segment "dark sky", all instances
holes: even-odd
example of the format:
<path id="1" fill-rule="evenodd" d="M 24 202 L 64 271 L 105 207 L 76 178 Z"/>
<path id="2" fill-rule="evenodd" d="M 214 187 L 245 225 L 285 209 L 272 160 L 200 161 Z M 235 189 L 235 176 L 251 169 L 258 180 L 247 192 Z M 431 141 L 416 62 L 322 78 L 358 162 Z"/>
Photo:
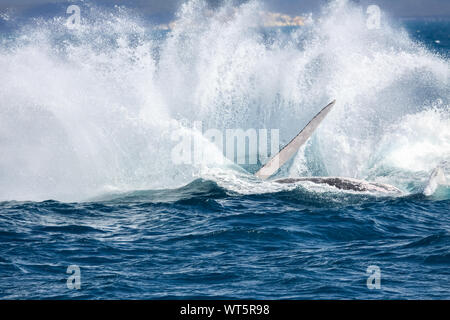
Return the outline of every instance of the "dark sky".
<path id="1" fill-rule="evenodd" d="M 379 6 L 383 10 L 394 16 L 401 17 L 450 17 L 450 0 L 351 0 L 365 6 L 375 4 Z M 118 4 L 136 8 L 148 15 L 165 17 L 165 19 L 169 19 L 173 14 L 183 0 L 92 0 L 95 4 L 111 5 Z M 321 5 L 329 0 L 259 0 L 265 2 L 267 7 L 273 11 L 296 15 L 317 10 Z M 64 0 L 0 0 L 0 10 L 10 7 L 14 8 L 18 11 L 31 9 L 36 7 L 49 8 L 48 3 L 58 3 L 77 4 L 76 0 L 72 1 Z M 207 0 L 214 5 L 221 2 L 223 0 Z M 236 0 L 242 2 L 246 0 Z"/>

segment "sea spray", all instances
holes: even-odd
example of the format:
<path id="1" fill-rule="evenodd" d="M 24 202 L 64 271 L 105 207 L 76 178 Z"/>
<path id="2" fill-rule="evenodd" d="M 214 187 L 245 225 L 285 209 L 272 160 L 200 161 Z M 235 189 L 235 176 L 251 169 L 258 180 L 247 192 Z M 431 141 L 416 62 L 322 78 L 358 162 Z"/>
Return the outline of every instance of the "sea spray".
<path id="1" fill-rule="evenodd" d="M 410 39 L 406 31 L 391 24 L 385 14 L 378 29 L 368 28 L 366 8 L 344 1 L 334 1 L 318 15 L 311 15 L 306 26 L 295 28 L 267 29 L 261 16 L 264 4 L 253 1 L 237 6 L 228 4 L 213 10 L 202 1 L 189 1 L 181 6 L 171 30 L 163 31 L 120 6 L 110 10 L 86 5 L 82 6 L 80 29 L 72 30 L 65 27 L 66 17 L 43 18 L 18 26 L 14 36 L 2 41 L 0 52 L 0 149 L 0 199 L 32 200 L 57 199 L 66 201 L 85 199 L 107 192 L 125 190 L 174 188 L 205 176 L 227 188 L 252 192 L 271 191 L 270 183 L 261 183 L 232 166 L 179 165 L 170 160 L 176 142 L 170 139 L 172 132 L 182 127 L 181 120 L 202 121 L 206 127 L 220 130 L 257 128 L 280 129 L 281 146 L 286 143 L 329 101 L 337 99 L 336 107 L 308 144 L 279 175 L 330 175 L 372 179 L 395 184 L 404 189 L 423 181 L 432 166 L 447 158 L 450 152 L 448 119 L 450 92 L 448 84 L 449 61 Z M 215 147 L 205 139 L 204 148 Z M 421 147 L 416 143 L 420 131 Z"/>

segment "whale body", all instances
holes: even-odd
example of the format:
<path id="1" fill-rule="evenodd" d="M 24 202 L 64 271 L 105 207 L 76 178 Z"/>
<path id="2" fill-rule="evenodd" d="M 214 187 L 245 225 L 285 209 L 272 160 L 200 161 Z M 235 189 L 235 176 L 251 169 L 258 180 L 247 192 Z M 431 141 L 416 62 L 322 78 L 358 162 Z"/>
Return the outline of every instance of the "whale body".
<path id="1" fill-rule="evenodd" d="M 365 181 L 351 178 L 337 177 L 300 177 L 298 178 L 286 178 L 274 180 L 274 182 L 284 184 L 294 183 L 299 182 L 311 182 L 316 184 L 327 185 L 341 190 L 363 192 L 386 193 L 399 195 L 404 193 L 401 190 L 391 185 L 379 183 Z"/>
<path id="2" fill-rule="evenodd" d="M 335 105 L 335 100 L 334 100 L 326 106 L 277 154 L 270 159 L 266 164 L 255 173 L 255 176 L 262 179 L 267 179 L 278 171 L 278 169 L 286 163 L 296 154 L 298 150 L 311 136 Z M 342 190 L 362 192 L 371 192 L 395 194 L 402 194 L 402 191 L 393 186 L 385 184 L 370 182 L 350 178 L 338 177 L 302 177 L 298 178 L 287 178 L 275 180 L 273 182 L 285 184 L 300 182 L 311 182 L 317 184 L 328 185 Z"/>
<path id="3" fill-rule="evenodd" d="M 262 167 L 253 175 L 264 180 L 272 176 L 286 163 L 294 156 L 302 145 L 306 143 L 311 136 L 335 105 L 335 99 L 316 115 L 297 135 Z M 404 193 L 396 187 L 391 185 L 344 177 L 292 177 L 273 180 L 274 182 L 282 184 L 288 184 L 300 182 L 309 182 L 320 185 L 325 185 L 334 187 L 340 190 L 361 192 L 384 193 L 390 195 L 403 195 Z M 432 195 L 440 185 L 448 185 L 443 168 L 448 165 L 448 161 L 444 161 L 436 168 L 432 172 L 428 183 L 423 192 L 426 196 Z"/>

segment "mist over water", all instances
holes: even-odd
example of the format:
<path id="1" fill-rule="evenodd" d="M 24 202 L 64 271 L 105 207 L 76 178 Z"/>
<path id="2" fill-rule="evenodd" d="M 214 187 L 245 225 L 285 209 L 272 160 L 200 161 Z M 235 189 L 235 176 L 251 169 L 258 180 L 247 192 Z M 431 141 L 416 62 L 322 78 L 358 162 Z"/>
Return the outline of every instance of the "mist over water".
<path id="1" fill-rule="evenodd" d="M 211 11 L 203 1 L 190 1 L 180 7 L 173 29 L 163 32 L 126 9 L 118 7 L 110 11 L 87 5 L 82 5 L 80 29 L 70 30 L 65 26 L 66 16 L 37 20 L 17 26 L 13 34 L 2 38 L 0 51 L 0 200 L 85 200 L 105 193 L 132 190 L 173 188 L 187 184 L 200 177 L 211 179 L 227 189 L 254 192 L 274 190 L 270 183 L 261 184 L 232 166 L 178 165 L 173 163 L 170 154 L 177 142 L 170 138 L 173 131 L 185 127 L 186 122 L 203 121 L 205 128 L 255 128 L 280 129 L 281 145 L 285 144 L 329 101 L 336 98 L 338 103 L 307 145 L 279 175 L 316 175 L 353 177 L 394 184 L 405 191 L 416 192 L 423 186 L 431 170 L 440 162 L 450 158 L 450 111 L 449 60 L 412 40 L 404 29 L 389 22 L 389 16 L 383 15 L 380 29 L 367 29 L 365 8 L 343 1 L 334 1 L 318 15 L 311 15 L 302 28 L 264 28 L 261 13 L 265 4 L 254 1 L 235 7 L 228 5 Z M 204 141 L 203 148 L 218 153 L 213 144 Z"/>

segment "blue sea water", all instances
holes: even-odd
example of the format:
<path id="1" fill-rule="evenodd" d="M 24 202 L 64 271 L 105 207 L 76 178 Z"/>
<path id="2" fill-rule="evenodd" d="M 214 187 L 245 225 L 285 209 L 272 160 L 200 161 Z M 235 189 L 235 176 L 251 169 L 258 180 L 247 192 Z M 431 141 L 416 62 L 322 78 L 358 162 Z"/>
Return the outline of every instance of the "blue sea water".
<path id="1" fill-rule="evenodd" d="M 135 24 L 129 28 L 138 35 L 129 47 L 114 43 L 116 55 L 110 56 L 106 68 L 103 58 L 112 48 L 88 37 L 89 47 L 83 46 L 84 35 L 74 39 L 76 49 L 55 46 L 54 39 L 60 36 L 60 30 L 41 21 L 37 33 L 21 30 L 30 39 L 20 40 L 5 30 L 0 61 L 10 84 L 0 92 L 1 124 L 0 143 L 4 151 L 0 165 L 0 299 L 334 299 L 450 299 L 450 200 L 448 187 L 440 187 L 432 197 L 422 194 L 430 169 L 437 163 L 448 158 L 448 87 L 439 82 L 439 69 L 448 65 L 450 24 L 446 21 L 433 22 L 416 20 L 403 23 L 408 39 L 401 38 L 396 49 L 386 39 L 386 52 L 377 47 L 367 57 L 373 58 L 373 68 L 382 74 L 360 72 L 378 81 L 376 93 L 364 100 L 358 96 L 345 99 L 355 115 L 363 103 L 365 110 L 353 120 L 342 106 L 340 110 L 347 119 L 336 121 L 350 126 L 349 130 L 320 131 L 306 150 L 311 156 L 296 158 L 290 165 L 297 173 L 351 176 L 395 184 L 405 192 L 404 196 L 339 192 L 331 188 L 318 190 L 306 185 L 282 188 L 256 183 L 252 177 L 233 168 L 216 174 L 205 174 L 169 165 L 167 158 L 158 159 L 160 153 L 170 153 L 163 139 L 145 152 L 142 136 L 155 140 L 167 133 L 157 125 L 158 136 L 150 125 L 138 123 L 133 109 L 122 114 L 123 108 L 146 103 L 143 94 L 152 95 L 152 101 L 178 106 L 172 117 L 187 118 L 191 112 L 177 97 L 189 97 L 192 87 L 168 75 L 157 80 L 170 84 L 176 93 L 153 85 L 147 73 L 164 74 L 165 58 L 177 45 L 183 48 L 174 55 L 184 63 L 197 55 L 204 59 L 179 71 L 202 88 L 215 81 L 205 66 L 211 58 L 203 51 L 194 49 L 194 42 L 215 50 L 215 57 L 221 57 L 221 48 L 202 28 L 197 38 L 163 32 L 154 41 L 157 50 L 141 39 Z M 218 116 L 203 109 L 195 111 L 212 125 L 218 125 L 224 116 L 224 125 L 242 125 L 253 114 L 238 108 L 246 115 L 230 117 L 222 108 L 226 103 L 248 105 L 270 101 L 264 113 L 267 126 L 287 122 L 284 143 L 315 113 L 308 109 L 304 118 L 297 115 L 293 125 L 287 118 L 273 117 L 270 110 L 291 109 L 282 97 L 291 93 L 281 89 L 272 95 L 258 79 L 258 71 L 245 69 L 241 64 L 236 72 L 244 84 L 230 89 L 230 82 L 221 82 L 222 93 L 210 89 Z M 314 84 L 344 95 L 337 84 L 349 80 L 343 76 L 354 71 L 343 59 L 351 51 L 343 51 L 341 56 L 318 55 L 306 67 L 305 83 L 296 78 L 304 95 L 321 94 Z M 312 55 L 318 48 L 308 49 L 310 36 L 287 30 L 296 45 L 269 43 L 274 52 L 259 57 L 291 71 L 284 64 L 286 56 L 302 64 L 301 57 Z M 81 289 L 67 288 L 68 266 L 79 266 Z M 368 266 L 377 266 L 381 272 L 380 289 L 368 289 Z M 388 112 L 379 105 L 387 102 L 388 96 L 399 109 L 385 118 L 372 116 L 370 108 L 381 114 Z M 262 49 L 247 38 L 246 47 L 236 49 L 248 65 L 246 53 Z M 417 64 L 399 71 L 386 69 L 385 61 L 395 61 Z M 224 35 L 224 51 L 243 30 L 230 28 Z M 336 82 L 319 83 L 323 70 L 339 74 Z M 377 152 L 365 158 L 363 145 L 375 146 L 370 141 L 381 142 Z M 373 91 L 372 84 L 357 80 L 356 89 Z M 362 151 L 351 153 L 339 145 L 343 140 Z M 151 109 L 151 116 L 164 123 L 163 111 Z M 366 43 L 348 49 L 365 55 Z M 86 101 L 96 104 L 103 113 L 83 107 Z M 380 38 L 387 39 L 403 32 L 395 29 Z M 355 123 L 370 126 L 360 132 L 351 125 Z M 328 101 L 330 97 L 315 97 L 303 101 Z M 161 44 L 172 37 L 177 39 L 161 50 Z M 69 107 L 59 113 L 52 103 Z M 287 74 L 275 75 L 277 83 L 284 81 Z M 395 116 L 404 120 L 399 124 L 388 122 Z M 101 26 L 85 33 L 106 32 Z M 211 76 L 207 82 L 196 79 L 199 75 Z M 217 21 L 211 21 L 212 34 L 217 31 Z M 157 59 L 156 65 L 149 66 L 146 59 Z M 191 19 L 180 16 L 179 25 Z M 104 99 L 110 109 L 100 109 Z M 351 8 L 344 8 L 348 15 L 355 15 Z M 113 33 L 118 31 L 109 25 L 105 28 Z M 75 74 L 73 63 L 83 72 Z M 224 71 L 219 77 L 224 80 L 229 74 Z M 387 127 L 396 129 L 386 136 Z M 261 35 L 255 42 L 268 40 Z M 345 25 L 335 32 L 346 32 Z M 36 73 L 40 81 L 30 80 Z M 156 94 L 158 87 L 165 99 Z M 98 49 L 101 43 L 109 50 Z"/>
<path id="2" fill-rule="evenodd" d="M 1 290 L 3 298 L 60 299 L 72 298 L 87 299 L 208 299 L 212 298 L 305 299 L 449 299 L 449 200 L 432 201 L 419 194 L 397 199 L 387 198 L 382 199 L 359 197 L 344 200 L 340 205 L 299 190 L 266 195 L 230 195 L 211 181 L 198 180 L 178 190 L 157 192 L 145 192 L 107 202 L 63 203 L 54 201 L 34 202 L 5 202 L 1 204 Z M 68 265 L 79 265 L 81 273 L 81 290 L 69 290 L 66 286 Z M 367 277 L 366 270 L 371 264 L 381 268 L 381 290 L 369 290 L 366 285 Z"/>

